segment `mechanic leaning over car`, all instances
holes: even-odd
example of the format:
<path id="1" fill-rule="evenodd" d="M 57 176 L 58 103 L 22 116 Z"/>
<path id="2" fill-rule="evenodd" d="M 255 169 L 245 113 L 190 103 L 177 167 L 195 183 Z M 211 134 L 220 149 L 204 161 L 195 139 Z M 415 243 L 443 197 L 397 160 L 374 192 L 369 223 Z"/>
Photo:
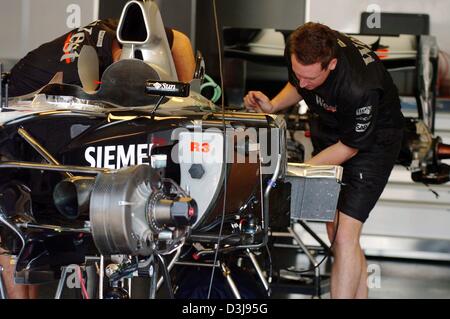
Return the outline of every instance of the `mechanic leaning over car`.
<path id="1" fill-rule="evenodd" d="M 368 298 L 367 275 L 367 267 L 364 254 L 359 243 L 362 227 L 383 191 L 400 150 L 404 120 L 400 107 L 400 102 L 397 89 L 391 77 L 375 53 L 360 41 L 331 29 L 326 25 L 309 22 L 295 30 L 288 38 L 285 49 L 285 57 L 287 61 L 289 73 L 289 80 L 285 87 L 271 100 L 260 91 L 249 91 L 243 100 L 246 108 L 260 112 L 275 113 L 291 106 L 304 99 L 312 114 L 311 137 L 314 148 L 313 157 L 304 163 L 314 165 L 342 165 L 344 169 L 335 222 L 327 223 L 327 231 L 330 242 L 334 242 L 332 248 L 334 259 L 331 278 L 331 298 Z"/>
<path id="2" fill-rule="evenodd" d="M 9 86 L 9 96 L 21 96 L 37 91 L 50 82 L 57 72 L 62 72 L 63 77 L 62 82 L 68 84 L 81 85 L 77 66 L 78 56 L 83 45 L 89 45 L 95 48 L 99 59 L 100 76 L 110 64 L 119 60 L 121 53 L 121 46 L 116 38 L 116 31 L 120 20 L 114 19 L 96 20 L 85 27 L 75 29 L 53 40 L 42 45 L 30 52 L 15 65 L 11 70 Z M 189 38 L 177 30 L 165 28 L 166 33 L 179 81 L 188 82 L 192 79 L 195 68 L 195 61 L 191 44 Z"/>

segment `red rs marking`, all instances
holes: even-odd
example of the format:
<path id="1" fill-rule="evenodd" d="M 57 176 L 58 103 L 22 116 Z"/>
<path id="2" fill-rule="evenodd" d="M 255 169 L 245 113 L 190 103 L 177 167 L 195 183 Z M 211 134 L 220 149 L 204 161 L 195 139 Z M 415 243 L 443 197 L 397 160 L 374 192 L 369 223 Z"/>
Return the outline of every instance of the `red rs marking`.
<path id="1" fill-rule="evenodd" d="M 210 150 L 209 143 L 205 142 L 205 143 L 191 142 L 190 147 L 191 152 L 197 152 L 208 153 Z"/>

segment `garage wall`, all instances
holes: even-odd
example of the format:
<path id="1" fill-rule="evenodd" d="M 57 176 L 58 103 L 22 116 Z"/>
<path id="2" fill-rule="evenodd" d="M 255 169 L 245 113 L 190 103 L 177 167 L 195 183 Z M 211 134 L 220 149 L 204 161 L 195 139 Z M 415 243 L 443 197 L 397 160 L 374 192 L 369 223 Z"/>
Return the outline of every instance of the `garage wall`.
<path id="1" fill-rule="evenodd" d="M 0 0 L 0 60 L 5 63 L 8 69 L 16 61 L 40 45 L 80 25 L 85 25 L 98 18 L 119 18 L 123 7 L 128 0 Z M 195 25 L 192 21 L 190 9 L 195 8 L 196 0 L 156 0 L 160 8 L 162 17 L 165 24 L 180 30 L 188 35 L 194 43 Z M 73 19 L 74 10 L 79 10 L 79 19 Z"/>
<path id="2" fill-rule="evenodd" d="M 419 0 L 399 0 L 395 1 L 389 0 L 340 0 L 336 1 L 330 0 L 312 0 L 310 3 L 310 11 L 309 16 L 311 21 L 319 21 L 328 25 L 333 28 L 346 32 L 359 32 L 360 20 L 360 13 L 367 10 L 368 6 L 375 4 L 379 6 L 382 12 L 390 12 L 413 13 L 429 14 L 430 18 L 430 33 L 436 36 L 442 49 L 450 52 L 450 38 L 448 35 L 450 28 L 450 20 L 447 13 L 450 12 L 450 1 L 442 0 L 429 0 L 425 1 Z"/>
<path id="3" fill-rule="evenodd" d="M 0 0 L 0 58 L 18 59 L 24 56 L 27 52 L 52 39 L 65 33 L 74 28 L 88 23 L 96 19 L 98 12 L 98 0 Z"/>
<path id="4" fill-rule="evenodd" d="M 305 0 L 281 0 L 277 1 L 271 0 L 217 0 L 217 9 L 220 32 L 224 27 L 247 28 L 269 28 L 289 30 L 294 29 L 305 21 Z M 204 55 L 207 63 L 206 70 L 209 75 L 216 79 L 218 78 L 218 53 L 214 27 L 212 1 L 208 0 L 197 0 L 196 23 L 196 46 Z M 259 65 L 262 69 L 265 65 Z"/>
<path id="5" fill-rule="evenodd" d="M 176 29 L 186 34 L 191 40 L 194 46 L 195 38 L 195 23 L 193 23 L 193 19 L 195 19 L 196 0 L 155 0 L 159 7 L 164 24 L 169 27 Z"/>
<path id="6" fill-rule="evenodd" d="M 429 14 L 430 18 L 430 34 L 436 36 L 438 44 L 442 51 L 450 54 L 450 38 L 449 34 L 450 26 L 450 20 L 448 16 L 450 9 L 450 1 L 444 0 L 398 0 L 394 1 L 390 0 L 323 0 L 309 0 L 309 15 L 310 21 L 315 21 L 324 23 L 337 30 L 350 33 L 355 33 L 359 32 L 360 20 L 360 12 L 372 10 L 367 10 L 368 6 L 374 4 L 379 6 L 382 12 L 391 12 L 414 13 Z M 442 85 L 441 95 L 450 96 L 450 74 L 447 72 L 444 83 Z M 448 57 L 441 55 L 440 59 L 448 61 Z M 441 63 L 441 69 L 445 63 Z"/>

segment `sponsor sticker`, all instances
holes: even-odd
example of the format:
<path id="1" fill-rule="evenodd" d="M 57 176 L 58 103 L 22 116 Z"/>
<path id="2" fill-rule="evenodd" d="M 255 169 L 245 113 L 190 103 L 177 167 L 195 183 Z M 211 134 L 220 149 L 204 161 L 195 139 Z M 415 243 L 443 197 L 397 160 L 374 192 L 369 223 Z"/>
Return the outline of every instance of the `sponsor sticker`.
<path id="1" fill-rule="evenodd" d="M 365 132 L 369 126 L 370 125 L 370 121 L 369 123 L 356 123 L 355 131 L 358 132 Z"/>
<path id="2" fill-rule="evenodd" d="M 97 45 L 97 47 L 101 47 L 103 46 L 103 42 L 106 31 L 104 30 L 100 30 L 98 34 Z"/>
<path id="3" fill-rule="evenodd" d="M 372 110 L 372 106 L 370 105 L 368 106 L 362 107 L 357 109 L 356 112 L 356 116 L 359 116 L 364 114 L 369 115 L 370 115 Z"/>

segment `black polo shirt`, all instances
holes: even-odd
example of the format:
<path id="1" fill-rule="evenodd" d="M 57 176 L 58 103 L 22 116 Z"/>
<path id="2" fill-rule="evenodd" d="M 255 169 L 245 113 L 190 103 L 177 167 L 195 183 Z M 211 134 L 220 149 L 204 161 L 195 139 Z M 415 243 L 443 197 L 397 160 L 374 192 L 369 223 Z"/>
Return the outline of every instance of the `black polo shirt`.
<path id="1" fill-rule="evenodd" d="M 296 87 L 299 93 L 308 105 L 312 113 L 316 115 L 318 119 L 320 130 L 314 130 L 321 140 L 320 150 L 340 141 L 353 148 L 362 149 L 369 148 L 373 142 L 376 132 L 384 128 L 402 128 L 404 120 L 400 108 L 400 102 L 397 89 L 393 82 L 391 77 L 375 53 L 366 45 L 355 39 L 335 31 L 337 46 L 337 65 L 322 85 L 312 90 L 303 89 L 299 87 L 297 79 L 292 69 L 290 57 L 286 50 L 285 55 L 288 64 L 289 76 L 289 82 Z"/>

